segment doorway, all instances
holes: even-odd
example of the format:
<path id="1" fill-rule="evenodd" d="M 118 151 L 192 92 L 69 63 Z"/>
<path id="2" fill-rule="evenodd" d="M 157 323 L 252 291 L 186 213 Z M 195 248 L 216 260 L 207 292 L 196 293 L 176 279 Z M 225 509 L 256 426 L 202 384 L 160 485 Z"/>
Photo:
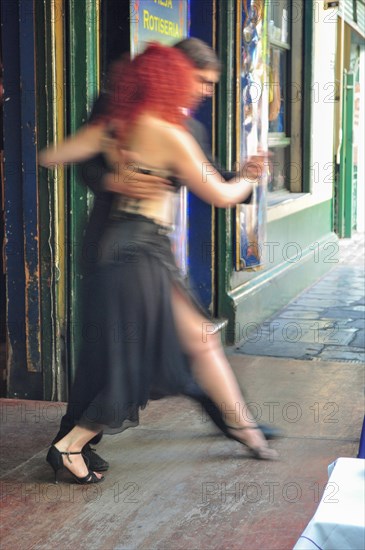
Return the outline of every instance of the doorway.
<path id="1" fill-rule="evenodd" d="M 2 40 L 1 31 L 2 27 L 1 14 L 0 12 L 0 108 L 0 128 L 1 132 L 0 139 L 0 176 L 1 180 L 0 191 L 0 202 L 1 206 L 0 227 L 1 250 L 0 261 L 0 397 L 5 397 L 7 389 L 6 350 L 6 287 L 5 268 L 4 257 L 5 237 L 4 214 L 4 198 L 3 143 L 3 73 L 2 50 Z"/>
<path id="2" fill-rule="evenodd" d="M 107 70 L 110 64 L 122 55 L 130 52 L 130 0 L 101 0 L 101 29 L 100 50 L 101 72 L 101 82 L 104 82 Z"/>

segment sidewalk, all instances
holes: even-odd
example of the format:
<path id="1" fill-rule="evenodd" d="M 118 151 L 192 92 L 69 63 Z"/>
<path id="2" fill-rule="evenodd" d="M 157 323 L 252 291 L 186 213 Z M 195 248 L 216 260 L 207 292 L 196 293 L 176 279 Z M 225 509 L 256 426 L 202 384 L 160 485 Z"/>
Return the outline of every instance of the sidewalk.
<path id="1" fill-rule="evenodd" d="M 230 350 L 231 352 L 252 355 L 268 356 L 320 361 L 337 361 L 355 363 L 364 363 L 365 329 L 365 255 L 363 234 L 355 234 L 354 238 L 340 240 L 338 250 L 332 242 L 327 256 L 333 263 L 333 268 L 318 281 L 299 295 L 278 313 L 260 325 L 252 326 L 238 346 Z"/>
<path id="2" fill-rule="evenodd" d="M 53 473 L 45 461 L 47 447 L 56 432 L 65 404 L 1 399 L 0 404 L 2 427 L 1 472 L 2 506 L 1 513 L 2 527 L 1 550 L 57 550 L 61 548 L 86 550 L 291 550 L 315 511 L 327 483 L 327 466 L 339 457 L 356 457 L 364 410 L 364 369 L 352 343 L 364 330 L 352 324 L 361 318 L 345 317 L 346 324 L 340 330 L 352 330 L 351 350 L 357 357 L 340 355 L 336 363 L 323 354 L 329 343 L 319 344 L 324 347 L 306 360 L 272 357 L 239 353 L 228 356 L 247 399 L 258 421 L 279 426 L 286 436 L 271 444 L 280 454 L 280 462 L 259 461 L 248 457 L 244 447 L 219 435 L 198 406 L 186 398 L 172 398 L 151 403 L 142 413 L 140 426 L 114 436 L 105 436 L 97 451 L 112 464 L 103 484 L 87 487 L 71 484 L 68 476 L 58 486 L 52 483 Z M 360 305 L 359 289 L 360 273 L 358 264 L 340 264 L 307 292 L 312 292 L 331 275 L 332 284 L 339 285 L 344 269 L 352 268 L 340 295 L 328 297 L 328 285 L 323 311 L 312 305 L 304 307 L 299 298 L 284 310 L 315 312 L 319 315 L 310 322 L 340 318 L 327 316 L 331 310 L 343 311 L 349 309 L 350 299 L 346 293 L 351 284 L 351 300 Z M 283 317 L 276 318 L 303 322 L 307 317 Z M 300 343 L 289 342 L 291 351 Z M 345 345 L 337 343 L 337 350 Z"/>
<path id="3" fill-rule="evenodd" d="M 278 462 L 257 461 L 248 457 L 244 447 L 220 437 L 198 407 L 186 398 L 174 398 L 152 403 L 141 414 L 141 425 L 116 436 L 105 436 L 97 450 L 112 464 L 103 484 L 87 487 L 74 485 L 66 475 L 58 486 L 53 484 L 53 473 L 45 461 L 46 450 L 55 432 L 64 408 L 61 404 L 1 399 L 2 435 L 1 487 L 3 495 L 1 515 L 2 525 L 1 550 L 53 550 L 74 548 L 85 550 L 291 550 L 315 511 L 327 482 L 327 466 L 339 457 L 356 457 L 363 414 L 363 369 L 361 365 L 326 362 L 326 369 L 319 368 L 318 362 L 260 358 L 249 356 L 231 356 L 230 360 L 254 412 L 259 420 L 282 427 L 286 437 L 271 444 L 282 456 Z"/>

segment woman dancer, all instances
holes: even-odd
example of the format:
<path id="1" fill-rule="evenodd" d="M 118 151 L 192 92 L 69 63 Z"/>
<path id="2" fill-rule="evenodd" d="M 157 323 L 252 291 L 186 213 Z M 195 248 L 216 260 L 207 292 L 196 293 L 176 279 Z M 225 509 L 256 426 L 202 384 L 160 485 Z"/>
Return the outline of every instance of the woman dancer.
<path id="1" fill-rule="evenodd" d="M 175 264 L 168 236 L 173 222 L 176 193 L 168 188 L 152 199 L 139 200 L 116 196 L 110 220 L 103 237 L 97 268 L 85 281 L 89 299 L 85 306 L 83 331 L 85 335 L 76 376 L 85 382 L 82 394 L 74 395 L 71 390 L 70 401 L 76 409 L 77 426 L 50 448 L 46 458 L 56 473 L 65 466 L 79 483 L 97 483 L 104 477 L 88 470 L 81 454 L 82 447 L 104 428 L 118 430 L 137 408 L 145 406 L 151 396 L 178 394 L 186 385 L 192 372 L 197 381 L 216 404 L 220 407 L 232 438 L 247 446 L 255 458 L 272 459 L 278 455 L 271 449 L 248 411 L 234 375 L 223 351 L 218 334 L 208 334 L 211 325 L 188 290 Z M 229 207 L 244 200 L 252 191 L 255 181 L 243 178 L 234 182 L 222 182 L 194 139 L 184 128 L 185 111 L 194 107 L 194 68 L 182 53 L 172 48 L 153 44 L 131 62 L 117 63 L 113 72 L 106 114 L 55 148 L 40 153 L 40 163 L 45 166 L 83 160 L 102 150 L 104 136 L 112 134 L 124 149 L 138 153 L 142 165 L 132 170 L 148 170 L 169 178 L 178 189 L 178 181 L 182 182 L 201 199 L 218 207 Z"/>

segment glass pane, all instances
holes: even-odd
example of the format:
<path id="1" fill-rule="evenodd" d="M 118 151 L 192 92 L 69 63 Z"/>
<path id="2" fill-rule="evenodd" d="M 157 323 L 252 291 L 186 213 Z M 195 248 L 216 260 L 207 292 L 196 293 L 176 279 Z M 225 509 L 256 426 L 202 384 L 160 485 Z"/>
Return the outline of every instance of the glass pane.
<path id="1" fill-rule="evenodd" d="M 290 5 L 289 0 L 271 0 L 269 6 L 269 38 L 276 41 L 288 44 L 290 41 Z"/>
<path id="2" fill-rule="evenodd" d="M 271 174 L 270 180 L 268 186 L 268 191 L 270 192 L 284 190 L 290 190 L 290 172 L 291 170 L 289 152 L 289 146 L 285 147 L 273 147 L 269 149 L 273 154 L 271 161 L 272 165 Z"/>
<path id="3" fill-rule="evenodd" d="M 275 47 L 270 47 L 270 64 L 269 87 L 269 132 L 284 133 L 286 132 L 286 124 L 287 116 L 286 109 L 288 105 L 287 97 L 287 60 L 288 54 L 286 50 L 281 50 Z"/>

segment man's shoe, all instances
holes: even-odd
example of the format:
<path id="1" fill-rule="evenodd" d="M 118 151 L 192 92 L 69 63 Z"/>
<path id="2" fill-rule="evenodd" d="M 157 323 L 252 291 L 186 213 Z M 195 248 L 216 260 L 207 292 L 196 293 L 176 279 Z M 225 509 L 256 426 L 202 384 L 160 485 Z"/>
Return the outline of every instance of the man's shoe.
<path id="1" fill-rule="evenodd" d="M 279 438 L 283 437 L 283 432 L 278 428 L 269 426 L 265 424 L 258 424 L 257 427 L 262 433 L 264 436 L 266 440 L 270 440 Z M 226 426 L 225 425 L 224 429 L 221 428 L 225 436 L 230 439 L 235 439 L 230 433 Z"/>
<path id="2" fill-rule="evenodd" d="M 270 426 L 265 424 L 258 424 L 258 427 L 261 431 L 267 440 L 275 439 L 280 438 L 284 436 L 283 432 L 278 428 L 274 426 Z"/>
<path id="3" fill-rule="evenodd" d="M 85 459 L 86 463 L 88 467 L 91 471 L 100 472 L 107 471 L 109 468 L 109 463 L 100 457 L 90 445 L 86 444 L 82 450 L 82 454 Z"/>

